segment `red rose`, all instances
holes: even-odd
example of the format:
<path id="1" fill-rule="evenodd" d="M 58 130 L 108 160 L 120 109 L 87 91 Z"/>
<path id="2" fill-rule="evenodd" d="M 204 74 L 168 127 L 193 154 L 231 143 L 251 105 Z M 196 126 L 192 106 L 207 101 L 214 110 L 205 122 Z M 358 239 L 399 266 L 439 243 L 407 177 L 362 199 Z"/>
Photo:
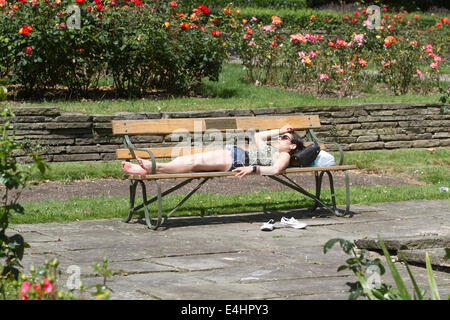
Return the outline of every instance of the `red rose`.
<path id="1" fill-rule="evenodd" d="M 189 28 L 189 27 L 188 23 L 181 23 L 180 26 L 181 30 L 185 30 Z"/>
<path id="2" fill-rule="evenodd" d="M 210 11 L 207 7 L 203 5 L 199 5 L 197 8 L 197 9 L 202 10 L 204 14 L 208 14 Z"/>
<path id="3" fill-rule="evenodd" d="M 101 4 L 97 4 L 96 7 L 99 12 L 102 8 L 102 5 Z"/>
<path id="4" fill-rule="evenodd" d="M 171 1 L 170 4 L 171 7 L 173 8 L 177 7 L 177 3 L 175 1 Z"/>
<path id="5" fill-rule="evenodd" d="M 19 34 L 23 34 L 25 35 L 29 34 L 32 30 L 32 27 L 28 25 L 23 25 L 19 30 Z"/>
<path id="6" fill-rule="evenodd" d="M 357 11 L 355 11 L 354 14 L 355 17 L 358 17 L 359 16 L 359 12 Z"/>
<path id="7" fill-rule="evenodd" d="M 83 0 L 74 0 L 77 2 L 75 3 L 81 4 L 85 1 Z"/>
<path id="8" fill-rule="evenodd" d="M 139 0 L 135 0 L 135 5 L 140 6 L 141 5 L 141 1 Z"/>
<path id="9" fill-rule="evenodd" d="M 27 55 L 31 54 L 32 50 L 32 48 L 28 46 L 26 47 L 25 47 L 24 51 L 26 55 Z"/>
<path id="10" fill-rule="evenodd" d="M 218 30 L 212 30 L 211 33 L 211 35 L 217 37 L 215 36 L 220 36 L 221 32 Z"/>

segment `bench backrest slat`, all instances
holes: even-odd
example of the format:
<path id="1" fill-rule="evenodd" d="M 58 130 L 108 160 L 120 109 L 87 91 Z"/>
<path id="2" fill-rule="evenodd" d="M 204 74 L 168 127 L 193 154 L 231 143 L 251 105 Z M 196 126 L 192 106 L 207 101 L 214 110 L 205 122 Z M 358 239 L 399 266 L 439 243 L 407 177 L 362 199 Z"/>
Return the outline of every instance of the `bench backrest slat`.
<path id="1" fill-rule="evenodd" d="M 164 134 L 171 134 L 177 132 L 204 132 L 208 130 L 218 130 L 222 131 L 229 130 L 247 130 L 251 129 L 260 130 L 266 130 L 280 128 L 286 124 L 290 124 L 297 130 L 313 129 L 320 128 L 320 121 L 318 115 L 313 115 L 301 116 L 298 115 L 294 116 L 259 117 L 219 118 L 203 118 L 179 119 L 119 120 L 112 120 L 111 122 L 113 135 L 141 135 Z"/>

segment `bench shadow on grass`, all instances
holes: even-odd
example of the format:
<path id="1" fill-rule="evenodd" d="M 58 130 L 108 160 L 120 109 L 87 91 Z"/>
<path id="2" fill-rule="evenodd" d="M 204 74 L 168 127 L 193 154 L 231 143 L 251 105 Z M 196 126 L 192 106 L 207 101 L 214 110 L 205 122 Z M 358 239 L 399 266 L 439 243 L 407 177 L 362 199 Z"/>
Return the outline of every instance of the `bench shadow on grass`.
<path id="1" fill-rule="evenodd" d="M 234 205 L 222 205 L 215 208 L 225 212 L 217 214 L 185 215 L 172 216 L 165 221 L 157 230 L 166 230 L 172 228 L 191 226 L 241 223 L 245 222 L 250 224 L 254 223 L 261 224 L 273 219 L 276 221 L 280 221 L 282 217 L 290 218 L 293 217 L 298 220 L 309 219 L 313 217 L 322 218 L 331 218 L 336 216 L 328 210 L 320 207 L 312 212 L 313 201 L 302 202 L 302 208 L 295 208 L 294 202 L 290 201 L 278 202 L 278 208 L 274 208 L 274 206 L 262 204 L 263 208 L 257 211 L 251 211 L 239 210 L 240 207 L 244 207 L 238 204 Z M 146 224 L 143 210 L 137 212 L 131 221 L 133 223 Z M 183 211 L 198 211 L 199 207 L 186 206 Z M 155 214 L 149 207 L 152 223 L 156 222 Z M 352 216 L 357 213 L 350 211 L 346 217 Z M 261 206 L 261 203 L 253 203 L 255 207 Z M 234 210 L 234 213 L 226 212 L 231 209 Z M 339 211 L 343 213 L 344 211 L 338 206 Z M 246 209 L 251 204 L 246 203 Z M 167 212 L 162 212 L 164 217 Z M 328 205 L 331 205 L 326 201 L 324 202 Z"/>

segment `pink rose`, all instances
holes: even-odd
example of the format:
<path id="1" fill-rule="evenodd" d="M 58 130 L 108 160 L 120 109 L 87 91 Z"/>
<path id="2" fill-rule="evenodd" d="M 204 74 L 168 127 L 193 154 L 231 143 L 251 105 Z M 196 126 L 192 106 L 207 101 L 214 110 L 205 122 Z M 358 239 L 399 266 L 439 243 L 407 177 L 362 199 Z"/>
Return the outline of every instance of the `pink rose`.
<path id="1" fill-rule="evenodd" d="M 50 279 L 45 278 L 44 280 L 44 284 L 43 289 L 45 292 L 49 294 L 52 293 L 53 289 L 53 284 L 48 280 Z"/>
<path id="2" fill-rule="evenodd" d="M 29 291 L 30 287 L 30 282 L 26 281 L 25 280 L 22 284 L 20 291 L 20 294 L 24 295 Z"/>

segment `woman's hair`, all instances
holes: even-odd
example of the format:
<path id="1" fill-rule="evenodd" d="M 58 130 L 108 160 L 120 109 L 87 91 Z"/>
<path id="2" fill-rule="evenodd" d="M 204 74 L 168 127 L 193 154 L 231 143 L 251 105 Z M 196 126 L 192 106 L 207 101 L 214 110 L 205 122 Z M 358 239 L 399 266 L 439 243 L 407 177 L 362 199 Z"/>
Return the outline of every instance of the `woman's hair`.
<path id="1" fill-rule="evenodd" d="M 297 147 L 289 152 L 291 155 L 296 152 L 305 148 L 303 141 L 303 139 L 294 131 L 293 131 L 290 133 L 294 136 L 293 137 L 290 142 L 297 145 Z"/>
<path id="2" fill-rule="evenodd" d="M 305 147 L 303 141 L 303 139 L 294 131 L 290 133 L 293 135 L 293 138 L 291 139 L 291 143 L 293 143 L 297 145 L 297 147 L 289 152 L 290 156 L 291 156 L 289 165 L 290 167 L 294 167 L 298 166 L 298 159 L 294 159 L 293 155 L 298 152 L 304 149 Z"/>

